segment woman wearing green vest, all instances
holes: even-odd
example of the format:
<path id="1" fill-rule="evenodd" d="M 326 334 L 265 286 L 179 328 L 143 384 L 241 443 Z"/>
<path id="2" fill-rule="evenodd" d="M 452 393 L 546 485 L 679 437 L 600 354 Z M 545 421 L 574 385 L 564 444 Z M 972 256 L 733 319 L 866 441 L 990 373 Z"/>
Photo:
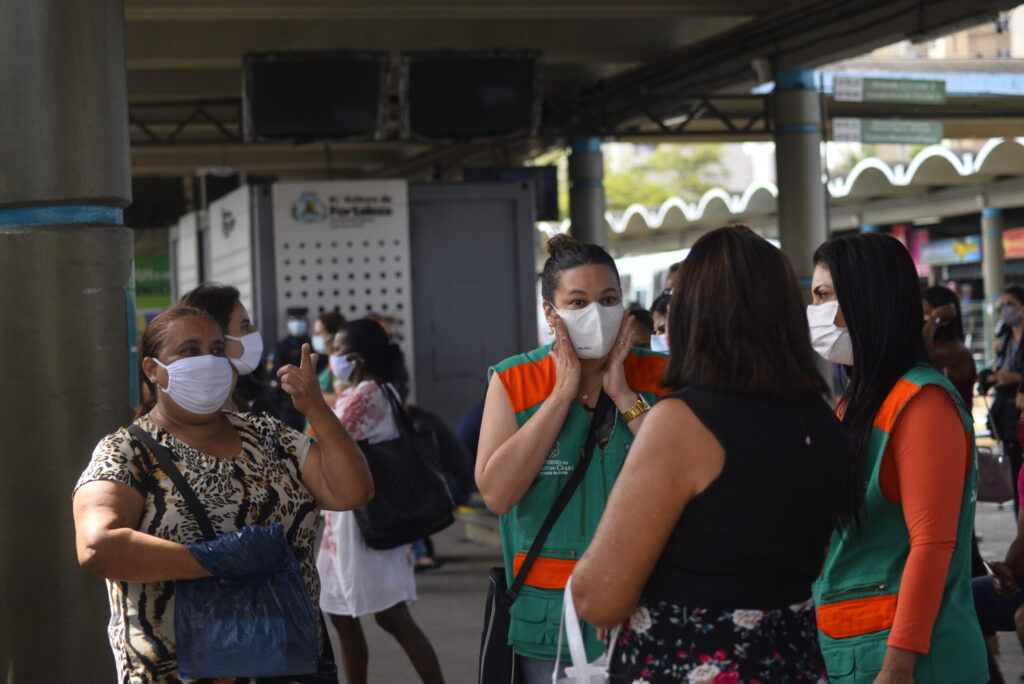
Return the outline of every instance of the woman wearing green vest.
<path id="1" fill-rule="evenodd" d="M 627 341 L 633 336 L 633 321 L 625 312 L 618 273 L 613 259 L 599 246 L 580 243 L 562 234 L 550 240 L 541 282 L 545 317 L 556 333 L 556 343 L 507 359 L 492 368 L 479 442 L 475 479 L 489 509 L 499 514 L 506 575 L 510 585 L 556 498 L 579 463 L 599 398 L 605 393 L 615 405 L 596 428 L 597 445 L 581 483 L 555 523 L 510 612 L 509 643 L 514 647 L 525 684 L 550 683 L 556 655 L 564 586 L 574 566 L 591 539 L 625 455 L 650 406 L 667 391 L 659 384 L 667 361 L 664 355 L 628 347 Z M 602 648 L 592 628 L 586 628 L 588 656 L 596 658 Z"/>
<path id="2" fill-rule="evenodd" d="M 905 247 L 891 236 L 868 233 L 827 241 L 814 253 L 813 304 L 807 309 L 813 346 L 826 360 L 847 366 L 851 380 L 837 409 L 860 462 L 858 468 L 865 482 L 864 501 L 856 524 L 835 531 L 822 574 L 814 588 L 820 642 L 830 680 L 839 683 L 907 683 L 979 684 L 988 680 L 985 648 L 974 613 L 970 581 L 971 538 L 975 504 L 976 460 L 971 415 L 951 382 L 928 363 L 921 331 L 923 313 L 916 269 Z"/>

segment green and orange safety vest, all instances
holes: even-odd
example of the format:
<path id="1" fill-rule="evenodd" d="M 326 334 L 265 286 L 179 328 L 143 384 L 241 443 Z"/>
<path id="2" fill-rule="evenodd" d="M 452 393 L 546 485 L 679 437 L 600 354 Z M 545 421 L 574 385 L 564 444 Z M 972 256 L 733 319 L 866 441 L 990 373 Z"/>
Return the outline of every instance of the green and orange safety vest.
<path id="1" fill-rule="evenodd" d="M 604 447 L 598 446 L 583 480 L 554 525 L 511 610 L 509 641 L 519 655 L 553 660 L 556 656 L 564 587 L 576 563 L 591 541 L 613 485 L 635 436 L 617 411 L 612 430 Z M 522 500 L 499 519 L 506 575 L 510 584 L 558 495 L 580 460 L 590 426 L 590 418 L 583 408 L 573 403 L 564 424 L 536 478 Z M 491 368 L 490 373 L 498 375 L 510 401 L 519 427 L 525 424 L 540 408 L 555 386 L 556 368 L 549 345 L 508 359 Z M 624 363 L 626 378 L 630 388 L 639 393 L 652 405 L 670 390 L 660 385 L 667 361 L 666 355 L 633 348 Z M 584 632 L 589 658 L 596 658 L 603 649 L 592 628 L 585 624 Z M 569 658 L 566 646 L 561 657 Z"/>
<path id="2" fill-rule="evenodd" d="M 859 531 L 836 530 L 823 571 L 814 588 L 820 642 L 830 681 L 841 684 L 870 684 L 881 668 L 895 614 L 904 567 L 910 551 L 910 538 L 900 503 L 885 499 L 879 481 L 882 460 L 892 429 L 905 406 L 925 385 L 938 385 L 947 391 L 957 404 L 968 444 L 964 460 L 970 463 L 959 503 L 960 511 L 955 548 L 947 573 L 941 606 L 934 624 L 929 652 L 919 657 L 914 674 L 914 683 L 973 684 L 988 681 L 986 654 L 973 604 L 970 570 L 971 543 L 975 509 L 977 466 L 972 420 L 953 385 L 933 367 L 919 364 L 906 373 L 894 386 L 876 414 L 865 456 L 867 484 Z"/>

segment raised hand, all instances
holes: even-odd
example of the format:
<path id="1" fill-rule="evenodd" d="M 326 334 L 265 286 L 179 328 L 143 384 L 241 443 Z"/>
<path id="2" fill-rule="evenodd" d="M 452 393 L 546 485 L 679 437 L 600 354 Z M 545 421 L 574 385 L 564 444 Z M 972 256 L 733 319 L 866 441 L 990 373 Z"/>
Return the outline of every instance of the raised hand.
<path id="1" fill-rule="evenodd" d="M 301 358 L 299 367 L 289 364 L 279 369 L 277 373 L 281 388 L 291 397 L 296 410 L 308 416 L 311 411 L 326 407 L 315 370 L 319 355 L 311 352 L 309 343 L 303 343 L 301 351 Z"/>
<path id="2" fill-rule="evenodd" d="M 550 322 L 555 331 L 556 341 L 552 353 L 556 367 L 556 383 L 551 395 L 571 401 L 575 401 L 580 392 L 581 372 L 580 360 L 571 342 L 566 326 L 560 317 L 553 313 Z"/>

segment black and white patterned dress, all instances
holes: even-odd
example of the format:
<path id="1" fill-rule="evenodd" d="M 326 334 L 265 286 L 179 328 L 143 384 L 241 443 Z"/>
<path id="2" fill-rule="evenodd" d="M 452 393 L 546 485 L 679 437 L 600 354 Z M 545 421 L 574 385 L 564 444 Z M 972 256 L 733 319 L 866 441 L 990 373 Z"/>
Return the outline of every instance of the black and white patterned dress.
<path id="1" fill-rule="evenodd" d="M 300 564 L 307 590 L 314 606 L 318 605 L 320 586 L 315 566 L 314 547 L 320 521 L 314 498 L 301 482 L 301 470 L 310 446 L 309 437 L 268 416 L 224 412 L 241 437 L 242 451 L 236 458 L 219 458 L 206 455 L 178 440 L 144 416 L 135 422 L 166 447 L 204 506 L 217 535 L 237 530 L 247 525 L 265 526 L 278 521 L 283 524 L 287 538 Z M 111 616 L 107 633 L 114 653 L 120 684 L 174 684 L 181 681 L 177 671 L 174 636 L 174 582 L 139 583 L 107 580 Z M 146 498 L 137 530 L 183 544 L 204 539 L 194 517 L 147 449 L 123 428 L 100 440 L 75 489 L 90 481 L 107 480 L 126 484 Z"/>

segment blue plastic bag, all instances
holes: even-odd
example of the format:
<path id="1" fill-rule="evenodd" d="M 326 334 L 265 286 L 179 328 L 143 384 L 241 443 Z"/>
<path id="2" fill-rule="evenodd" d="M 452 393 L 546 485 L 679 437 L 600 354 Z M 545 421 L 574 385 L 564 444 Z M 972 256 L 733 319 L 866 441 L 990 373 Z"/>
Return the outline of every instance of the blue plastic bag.
<path id="1" fill-rule="evenodd" d="M 285 561 L 268 574 L 237 578 L 216 577 L 175 582 L 175 630 L 178 671 L 183 679 L 218 677 L 267 677 L 308 674 L 317 672 L 319 651 L 318 620 L 305 587 L 298 562 L 282 536 Z"/>

